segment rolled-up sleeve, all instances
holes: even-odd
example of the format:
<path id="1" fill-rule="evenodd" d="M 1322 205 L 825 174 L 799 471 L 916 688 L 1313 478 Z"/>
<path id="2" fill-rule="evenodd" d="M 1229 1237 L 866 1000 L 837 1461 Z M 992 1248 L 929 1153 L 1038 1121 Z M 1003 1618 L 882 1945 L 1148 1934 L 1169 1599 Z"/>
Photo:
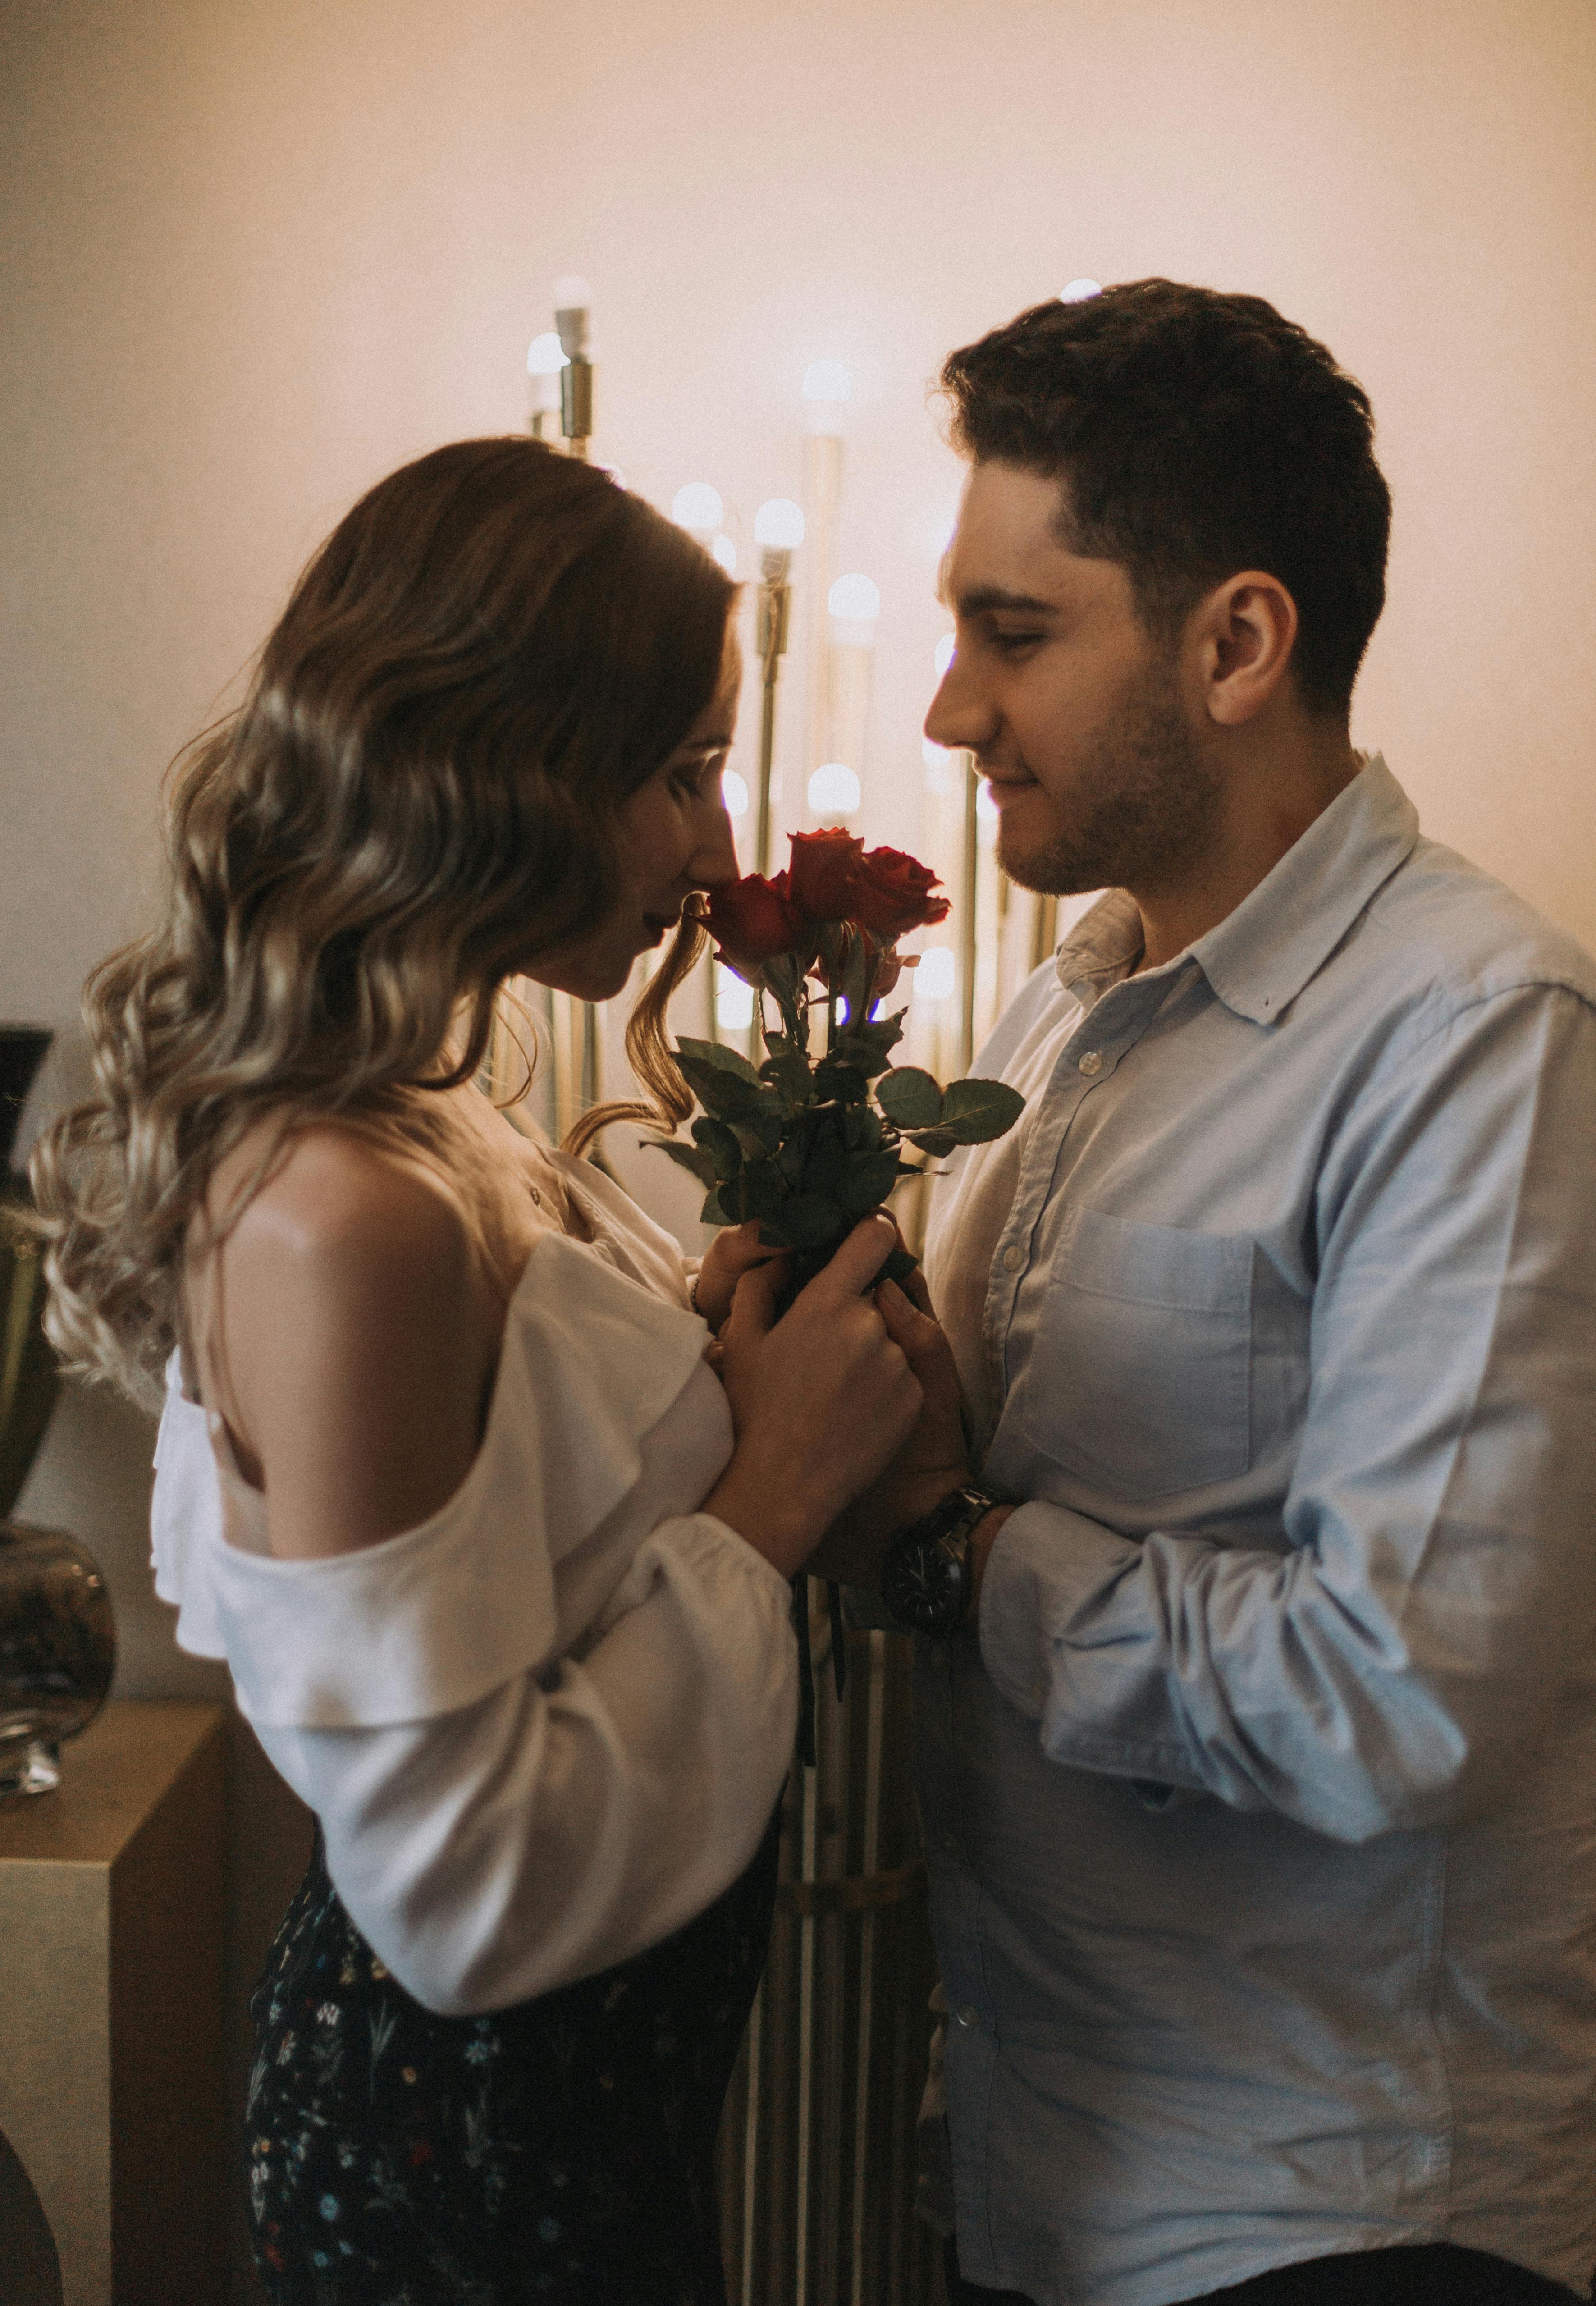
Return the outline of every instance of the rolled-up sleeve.
<path id="1" fill-rule="evenodd" d="M 1319 1175 L 1307 1416 L 1283 1515 L 1284 1547 L 1255 1550 L 1174 1529 L 1130 1539 L 1080 1514 L 1038 1499 L 1019 1507 L 994 1545 L 981 1597 L 980 1640 L 987 1672 L 1011 1703 L 1039 1722 L 1043 1749 L 1057 1762 L 1209 1793 L 1239 1808 L 1271 1809 L 1349 1842 L 1464 1815 L 1493 1799 L 1538 1739 L 1596 1635 L 1592 1453 L 1596 1397 L 1596 1014 L 1575 991 L 1538 983 L 1492 994 L 1391 1052 L 1340 1128 Z"/>

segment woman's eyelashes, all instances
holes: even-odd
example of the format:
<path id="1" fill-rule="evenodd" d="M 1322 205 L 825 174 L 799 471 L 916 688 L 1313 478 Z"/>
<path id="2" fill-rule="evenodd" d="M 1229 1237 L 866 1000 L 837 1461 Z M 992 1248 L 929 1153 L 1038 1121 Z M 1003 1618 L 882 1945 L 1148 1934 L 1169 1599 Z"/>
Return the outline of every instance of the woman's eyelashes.
<path id="1" fill-rule="evenodd" d="M 684 799 L 695 802 L 719 798 L 719 786 L 728 756 L 728 748 L 721 748 L 714 753 L 700 756 L 692 762 L 681 764 L 671 774 L 670 786 Z"/>

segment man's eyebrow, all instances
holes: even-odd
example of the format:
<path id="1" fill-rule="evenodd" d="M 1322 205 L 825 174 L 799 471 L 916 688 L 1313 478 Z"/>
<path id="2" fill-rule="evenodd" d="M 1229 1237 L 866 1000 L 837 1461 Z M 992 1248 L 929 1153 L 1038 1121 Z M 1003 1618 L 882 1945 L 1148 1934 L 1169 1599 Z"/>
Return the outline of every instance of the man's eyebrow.
<path id="1" fill-rule="evenodd" d="M 1014 611 L 1051 616 L 1060 613 L 1059 603 L 992 585 L 978 586 L 960 595 L 956 603 L 958 613 L 966 619 L 994 611 Z"/>

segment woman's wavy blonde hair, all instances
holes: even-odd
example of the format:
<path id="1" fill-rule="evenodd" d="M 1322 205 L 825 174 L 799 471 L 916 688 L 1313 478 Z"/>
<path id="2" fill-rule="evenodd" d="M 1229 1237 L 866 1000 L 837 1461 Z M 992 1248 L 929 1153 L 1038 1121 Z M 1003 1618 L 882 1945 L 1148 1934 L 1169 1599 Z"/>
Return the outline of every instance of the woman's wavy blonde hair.
<path id="1" fill-rule="evenodd" d="M 371 489 L 313 557 L 263 652 L 243 707 L 179 756 L 167 796 L 166 899 L 158 926 L 93 970 L 83 998 L 98 1092 L 44 1133 L 30 1168 L 52 1294 L 46 1325 L 66 1365 L 149 1400 L 180 1329 L 183 1262 L 217 1165 L 265 1115 L 278 1125 L 272 1140 L 329 1121 L 397 1143 L 435 1168 L 457 1172 L 465 1157 L 445 1091 L 474 1078 L 482 1063 L 502 980 L 601 920 L 617 895 L 616 812 L 684 739 L 717 690 L 734 587 L 696 542 L 601 473 L 526 439 L 459 441 L 416 460 Z M 703 931 L 689 916 L 631 1018 L 627 1046 L 653 1106 L 610 1106 L 585 1117 L 567 1144 L 579 1150 L 608 1120 L 630 1115 L 675 1128 L 691 1106 L 664 1042 L 665 1004 L 698 955 Z"/>

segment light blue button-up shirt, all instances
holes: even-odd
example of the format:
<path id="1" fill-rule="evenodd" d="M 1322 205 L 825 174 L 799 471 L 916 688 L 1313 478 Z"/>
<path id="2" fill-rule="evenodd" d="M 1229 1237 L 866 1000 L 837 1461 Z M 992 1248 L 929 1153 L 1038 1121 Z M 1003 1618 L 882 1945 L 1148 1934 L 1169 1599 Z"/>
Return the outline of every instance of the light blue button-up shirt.
<path id="1" fill-rule="evenodd" d="M 1028 1113 L 1009 1138 L 960 1156 L 939 1191 L 927 1266 L 985 1442 L 984 1485 L 1021 1503 L 993 1549 L 976 1636 L 919 1645 L 916 1699 L 920 1791 L 949 2021 L 946 2071 L 961 2268 L 971 2280 L 1062 2306 L 1162 2306 L 1318 2254 L 1439 2239 L 1497 2252 L 1583 2290 L 1596 2259 L 1596 964 L 1484 874 L 1420 836 L 1412 804 L 1376 758 L 1226 920 L 1168 964 L 1139 974 L 1136 909 L 1111 893 L 1016 1000 L 977 1063 L 1027 1093 Z"/>

